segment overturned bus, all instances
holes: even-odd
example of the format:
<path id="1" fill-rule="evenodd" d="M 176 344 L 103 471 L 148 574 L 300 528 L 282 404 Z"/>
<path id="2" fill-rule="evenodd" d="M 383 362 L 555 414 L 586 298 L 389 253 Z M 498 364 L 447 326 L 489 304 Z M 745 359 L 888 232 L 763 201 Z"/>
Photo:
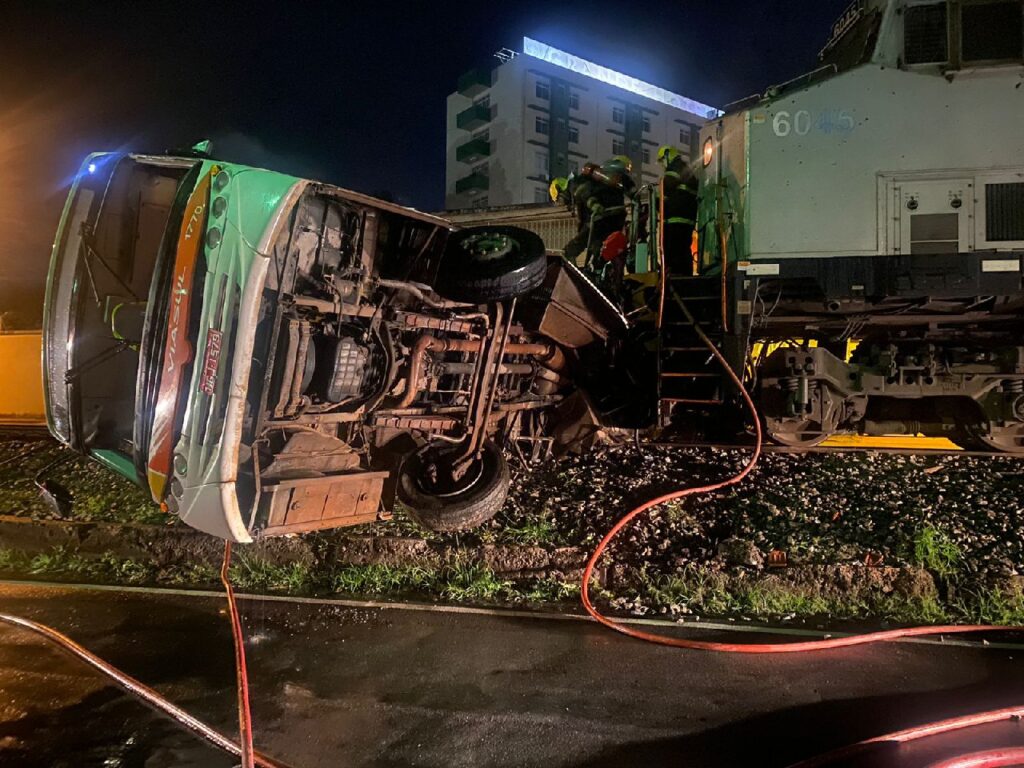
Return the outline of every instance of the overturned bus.
<path id="1" fill-rule="evenodd" d="M 622 315 L 571 265 L 547 255 L 538 237 L 506 226 L 455 230 L 447 221 L 325 184 L 182 152 L 182 156 L 96 153 L 85 161 L 68 196 L 51 258 L 44 321 L 44 373 L 48 428 L 59 441 L 148 489 L 154 502 L 195 528 L 231 540 L 351 525 L 384 517 L 397 496 L 428 528 L 452 530 L 476 526 L 500 510 L 510 482 L 506 451 L 534 445 L 567 449 L 588 438 L 593 417 L 573 370 L 626 326 Z"/>

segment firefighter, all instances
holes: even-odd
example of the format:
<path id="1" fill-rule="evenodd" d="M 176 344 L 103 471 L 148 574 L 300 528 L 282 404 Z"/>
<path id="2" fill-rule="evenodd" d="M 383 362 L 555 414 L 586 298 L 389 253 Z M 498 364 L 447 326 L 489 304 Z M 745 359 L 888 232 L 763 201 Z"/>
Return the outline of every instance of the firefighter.
<path id="1" fill-rule="evenodd" d="M 696 265 L 692 250 L 692 244 L 698 210 L 698 180 L 691 167 L 677 148 L 666 145 L 658 149 L 658 161 L 665 169 L 663 180 L 664 207 L 663 214 L 663 243 L 665 260 L 671 274 L 683 276 L 692 276 L 696 274 Z"/>
<path id="2" fill-rule="evenodd" d="M 576 216 L 578 228 L 576 236 L 566 244 L 564 252 L 567 259 L 577 264 L 581 254 L 585 254 L 586 265 L 590 265 L 608 236 L 624 228 L 626 220 L 626 197 L 634 191 L 635 183 L 630 176 L 632 165 L 628 158 L 618 156 L 611 159 L 601 166 L 591 163 L 586 164 L 579 175 L 567 179 L 564 191 L 567 203 L 571 206 Z M 554 181 L 551 190 L 557 189 Z"/>

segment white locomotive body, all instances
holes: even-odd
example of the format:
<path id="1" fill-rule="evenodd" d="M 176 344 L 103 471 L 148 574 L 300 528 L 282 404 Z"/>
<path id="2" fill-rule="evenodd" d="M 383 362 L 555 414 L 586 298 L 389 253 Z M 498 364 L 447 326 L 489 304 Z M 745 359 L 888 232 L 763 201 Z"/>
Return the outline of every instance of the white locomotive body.
<path id="1" fill-rule="evenodd" d="M 704 275 L 724 271 L 731 287 L 725 344 L 739 367 L 755 340 L 802 340 L 759 360 L 756 380 L 770 434 L 784 442 L 807 445 L 836 432 L 934 434 L 1001 451 L 1024 452 L 1024 1 L 1012 0 L 857 0 L 837 23 L 817 71 L 738 104 L 702 129 L 704 169 L 701 186 L 701 264 Z M 847 361 L 847 341 L 861 342 Z"/>

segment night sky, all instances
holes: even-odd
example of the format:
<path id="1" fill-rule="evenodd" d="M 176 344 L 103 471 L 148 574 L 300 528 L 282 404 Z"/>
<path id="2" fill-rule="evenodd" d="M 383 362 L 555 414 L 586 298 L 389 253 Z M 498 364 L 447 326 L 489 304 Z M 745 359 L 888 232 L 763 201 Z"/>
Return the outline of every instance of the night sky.
<path id="1" fill-rule="evenodd" d="M 491 54 L 503 46 L 517 49 L 524 34 L 706 103 L 721 105 L 812 69 L 830 28 L 850 0 L 763 0 L 647 2 L 432 2 L 230 3 L 152 2 L 5 0 L 0 11 L 0 307 L 32 316 L 41 299 L 49 248 L 69 181 L 85 153 L 100 149 L 162 150 L 212 137 L 216 156 L 328 181 L 368 193 L 388 192 L 400 202 L 431 211 L 443 204 L 446 99 L 460 74 L 474 66 L 497 64 Z"/>

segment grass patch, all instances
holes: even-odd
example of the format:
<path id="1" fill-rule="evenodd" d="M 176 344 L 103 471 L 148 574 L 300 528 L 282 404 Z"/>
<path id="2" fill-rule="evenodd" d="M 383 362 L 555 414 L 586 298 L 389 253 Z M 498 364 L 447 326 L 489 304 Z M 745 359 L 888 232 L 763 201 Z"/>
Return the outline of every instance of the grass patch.
<path id="1" fill-rule="evenodd" d="M 390 595 L 406 593 L 429 589 L 435 578 L 434 572 L 418 566 L 394 566 L 379 564 L 372 564 L 361 566 L 346 566 L 337 571 L 331 579 L 332 592 L 354 595 Z"/>
<path id="2" fill-rule="evenodd" d="M 653 575 L 644 567 L 637 574 L 637 592 L 657 609 L 664 608 L 673 613 L 705 613 L 723 615 L 740 610 L 740 604 L 728 588 L 726 578 L 721 573 L 691 564 L 674 574 L 662 575 Z"/>
<path id="3" fill-rule="evenodd" d="M 444 598 L 458 602 L 491 602 L 510 597 L 512 592 L 512 581 L 500 579 L 492 570 L 481 563 L 457 555 L 440 569 L 435 586 L 436 591 Z"/>
<path id="4" fill-rule="evenodd" d="M 0 549 L 0 571 L 14 574 L 61 579 L 84 579 L 110 583 L 135 585 L 152 582 L 155 576 L 155 570 L 151 565 L 128 558 L 119 557 L 110 551 L 97 557 L 85 557 L 72 549 L 61 546 L 42 553 L 30 554 L 15 550 Z"/>
<path id="5" fill-rule="evenodd" d="M 158 582 L 174 586 L 188 587 L 207 586 L 220 586 L 220 572 L 219 568 L 201 563 L 185 562 L 159 571 L 156 577 Z"/>
<path id="6" fill-rule="evenodd" d="M 548 518 L 531 516 L 517 523 L 507 523 L 498 534 L 498 539 L 504 543 L 526 545 L 561 544 L 561 538 L 557 528 Z"/>
<path id="7" fill-rule="evenodd" d="M 234 559 L 229 571 L 229 577 L 234 587 L 239 590 L 262 592 L 285 592 L 291 594 L 305 594 L 312 587 L 311 570 L 305 563 L 296 562 L 283 565 L 278 565 L 240 553 Z"/>
<path id="8" fill-rule="evenodd" d="M 492 570 L 481 563 L 461 556 L 456 556 L 434 569 L 414 566 L 393 566 L 377 564 L 342 567 L 333 574 L 330 582 L 334 592 L 360 596 L 389 596 L 419 594 L 435 595 L 456 602 L 491 602 L 509 597 L 513 583 L 497 577 Z"/>
<path id="9" fill-rule="evenodd" d="M 826 615 L 834 611 L 835 606 L 827 598 L 800 590 L 787 589 L 776 585 L 753 585 L 741 593 L 740 599 L 744 612 L 765 616 L 811 616 Z"/>
<path id="10" fill-rule="evenodd" d="M 516 592 L 523 602 L 537 604 L 565 602 L 577 602 L 580 597 L 580 585 L 577 581 L 565 582 L 547 578 L 538 578 L 516 585 Z"/>
<path id="11" fill-rule="evenodd" d="M 913 543 L 913 556 L 916 563 L 944 579 L 948 579 L 957 575 L 962 557 L 961 550 L 951 538 L 941 530 L 930 525 L 922 528 L 916 533 Z"/>
<path id="12" fill-rule="evenodd" d="M 642 604 L 654 612 L 675 615 L 695 614 L 713 616 L 733 616 L 770 620 L 782 618 L 819 619 L 883 619 L 906 623 L 928 624 L 968 618 L 968 603 L 955 607 L 944 606 L 935 596 L 914 596 L 881 593 L 834 595 L 803 586 L 772 579 L 731 579 L 725 573 L 695 564 L 691 564 L 673 574 L 654 574 L 642 569 L 624 602 L 639 597 Z"/>
<path id="13" fill-rule="evenodd" d="M 992 587 L 967 591 L 964 596 L 955 601 L 956 610 L 968 621 L 974 623 L 1013 626 L 1024 626 L 1024 591 L 1018 587 Z"/>
<path id="14" fill-rule="evenodd" d="M 438 596 L 452 602 L 505 602 L 538 604 L 574 600 L 579 598 L 579 585 L 548 578 L 531 579 L 515 582 L 501 578 L 482 563 L 462 557 L 456 557 L 437 568 L 427 568 L 416 566 L 394 566 L 377 564 L 341 567 L 331 577 L 331 592 L 356 596 Z"/>

